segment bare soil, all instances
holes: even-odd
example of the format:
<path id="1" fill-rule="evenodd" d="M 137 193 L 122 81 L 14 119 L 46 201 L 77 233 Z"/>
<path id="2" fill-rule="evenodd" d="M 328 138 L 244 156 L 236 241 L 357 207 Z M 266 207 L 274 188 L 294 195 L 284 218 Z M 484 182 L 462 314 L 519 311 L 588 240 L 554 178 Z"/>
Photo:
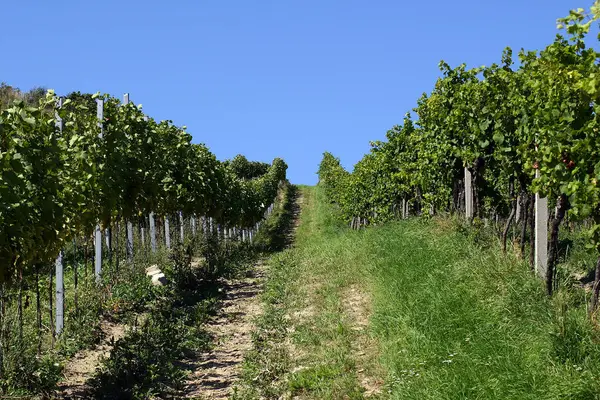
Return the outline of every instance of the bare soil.
<path id="1" fill-rule="evenodd" d="M 102 321 L 101 326 L 102 336 L 102 340 L 95 348 L 91 349 L 82 350 L 69 360 L 64 370 L 65 379 L 59 384 L 59 398 L 72 399 L 87 398 L 86 393 L 89 389 L 87 382 L 94 374 L 100 363 L 101 359 L 109 356 L 115 342 L 125 336 L 127 326 L 107 321 Z"/>
<path id="2" fill-rule="evenodd" d="M 261 311 L 258 295 L 261 291 L 264 274 L 264 267 L 259 263 L 249 275 L 242 279 L 225 282 L 225 297 L 217 315 L 205 327 L 214 339 L 215 345 L 211 352 L 198 354 L 194 360 L 186 360 L 185 367 L 192 371 L 183 391 L 184 398 L 207 399 L 227 399 L 231 393 L 234 383 L 239 379 L 244 355 L 252 347 L 252 340 L 251 336 L 254 326 L 252 321 Z"/>
<path id="3" fill-rule="evenodd" d="M 367 368 L 360 368 L 357 370 L 358 380 L 365 391 L 363 396 L 366 398 L 373 397 L 381 394 L 384 382 L 383 375 L 383 371 L 377 370 L 377 359 L 379 352 L 376 342 L 371 337 L 368 331 L 369 323 L 369 316 L 371 315 L 370 298 L 356 283 L 346 289 L 344 293 L 342 302 L 345 314 L 348 316 L 351 322 L 351 327 L 357 334 L 352 345 L 353 354 L 358 366 L 370 366 Z"/>
<path id="4" fill-rule="evenodd" d="M 252 348 L 252 333 L 255 329 L 254 321 L 263 312 L 259 297 L 263 289 L 263 284 L 266 272 L 264 264 L 258 263 L 244 279 L 225 281 L 224 288 L 226 295 L 216 317 L 206 325 L 208 332 L 213 336 L 215 345 L 211 352 L 198 354 L 194 360 L 186 360 L 186 367 L 191 373 L 183 391 L 183 396 L 187 398 L 202 399 L 227 399 L 232 393 L 234 387 L 240 378 L 245 354 Z M 299 224 L 298 219 L 302 197 L 298 197 L 295 202 L 294 215 L 294 226 L 288 234 L 288 245 L 292 244 L 295 230 Z"/>

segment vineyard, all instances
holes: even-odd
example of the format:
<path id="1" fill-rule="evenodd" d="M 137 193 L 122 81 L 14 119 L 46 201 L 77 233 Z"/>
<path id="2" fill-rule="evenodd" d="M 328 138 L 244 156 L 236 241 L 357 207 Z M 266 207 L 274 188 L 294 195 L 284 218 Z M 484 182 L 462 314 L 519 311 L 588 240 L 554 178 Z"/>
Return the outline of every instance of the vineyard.
<path id="1" fill-rule="evenodd" d="M 156 121 L 148 117 L 126 95 L 123 102 L 107 95 L 73 93 L 62 99 L 50 91 L 35 105 L 18 99 L 7 104 L 0 104 L 0 237 L 0 390 L 8 394 L 51 393 L 66 362 L 76 351 L 98 342 L 102 320 L 128 321 L 162 303 L 164 316 L 147 316 L 137 335 L 147 346 L 154 325 L 181 323 L 193 327 L 201 316 L 202 302 L 184 307 L 173 302 L 178 298 L 203 297 L 203 287 L 231 272 L 235 265 L 272 246 L 271 230 L 262 228 L 263 221 L 272 215 L 277 197 L 285 188 L 287 165 L 279 158 L 272 163 L 250 162 L 242 155 L 221 163 L 204 145 L 191 143 L 191 134 L 169 121 Z M 133 385 L 134 394 L 154 387 L 144 371 L 125 370 L 127 376 L 99 375 L 98 387 L 122 391 L 121 385 Z M 154 361 L 157 374 L 169 367 L 183 348 L 176 347 Z M 152 266 L 162 272 L 162 283 L 167 277 L 169 284 L 163 288 L 153 286 L 145 271 Z M 164 332 L 160 346 L 189 331 Z M 118 370 L 119 358 L 108 366 L 106 371 Z M 172 290 L 170 303 L 164 304 L 165 291 Z M 185 314 L 195 309 L 198 316 Z M 183 378 L 175 376 L 171 381 L 176 382 Z"/>
<path id="2" fill-rule="evenodd" d="M 355 228 L 413 214 L 430 215 L 447 212 L 464 214 L 476 224 L 493 222 L 502 238 L 502 246 L 506 252 L 508 235 L 515 221 L 520 221 L 519 252 L 524 253 L 531 239 L 530 262 L 534 265 L 535 210 L 541 203 L 537 199 L 547 199 L 552 210 L 548 250 L 547 270 L 542 272 L 549 295 L 556 287 L 556 266 L 559 255 L 559 231 L 562 221 L 568 220 L 570 230 L 577 223 L 584 228 L 588 246 L 600 253 L 600 158 L 597 145 L 599 128 L 598 53 L 585 45 L 591 25 L 600 15 L 597 5 L 588 14 L 582 9 L 572 11 L 568 17 L 559 20 L 559 27 L 566 31 L 566 37 L 558 35 L 554 42 L 539 52 L 521 50 L 518 68 L 514 66 L 512 49 L 506 48 L 498 65 L 468 69 L 464 64 L 454 68 L 442 61 L 439 66 L 442 73 L 430 94 L 423 94 L 413 111 L 419 119 L 413 121 L 408 113 L 403 124 L 387 131 L 387 142 L 371 142 L 371 152 L 357 163 L 352 173 L 346 172 L 333 154 L 325 153 L 319 168 L 319 178 L 331 201 L 339 205 L 346 220 Z M 596 309 L 600 287 L 600 256 L 598 266 L 591 308 Z"/>
<path id="3" fill-rule="evenodd" d="M 289 184 L 287 162 L 277 157 L 270 163 L 251 161 L 242 155 L 220 161 L 204 144 L 194 143 L 186 127 L 150 118 L 130 97 L 75 92 L 62 96 L 38 86 L 27 93 L 0 83 L 0 398 L 130 399 L 199 398 L 246 400 L 261 399 L 600 399 L 600 56 L 594 36 L 600 19 L 600 0 L 588 10 L 577 9 L 557 21 L 560 32 L 542 51 L 504 49 L 498 63 L 471 69 L 439 62 L 440 75 L 431 91 L 422 95 L 410 112 L 349 171 L 330 151 L 322 154 L 316 187 Z"/>

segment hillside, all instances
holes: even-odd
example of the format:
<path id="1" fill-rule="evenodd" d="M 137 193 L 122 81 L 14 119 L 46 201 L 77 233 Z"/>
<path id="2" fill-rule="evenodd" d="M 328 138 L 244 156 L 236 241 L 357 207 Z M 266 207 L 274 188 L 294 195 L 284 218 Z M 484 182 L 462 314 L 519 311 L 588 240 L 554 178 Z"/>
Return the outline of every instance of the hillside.
<path id="1" fill-rule="evenodd" d="M 321 188 L 303 187 L 301 191 L 302 210 L 295 247 L 270 259 L 270 275 L 263 298 L 265 310 L 260 320 L 254 348 L 247 358 L 245 384 L 238 398 L 277 398 L 289 395 L 304 399 L 381 398 L 404 399 L 597 399 L 600 392 L 600 347 L 597 334 L 586 319 L 583 290 L 563 291 L 552 299 L 545 296 L 543 283 L 530 273 L 526 262 L 513 254 L 502 255 L 498 240 L 491 237 L 474 237 L 476 231 L 460 221 L 446 218 L 412 219 L 356 231 L 341 224 L 334 207 L 327 202 Z"/>

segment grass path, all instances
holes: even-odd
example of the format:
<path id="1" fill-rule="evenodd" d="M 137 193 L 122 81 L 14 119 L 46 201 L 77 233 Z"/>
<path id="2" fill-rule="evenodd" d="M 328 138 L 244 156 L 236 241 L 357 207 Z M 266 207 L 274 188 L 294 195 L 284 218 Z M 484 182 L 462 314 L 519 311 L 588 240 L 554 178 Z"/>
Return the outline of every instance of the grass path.
<path id="1" fill-rule="evenodd" d="M 315 191 L 308 188 L 301 188 L 302 208 L 294 247 L 269 259 L 269 277 L 263 297 L 264 311 L 257 323 L 253 349 L 246 358 L 245 381 L 233 398 L 281 398 L 294 397 L 312 399 L 376 397 L 381 390 L 383 378 L 377 365 L 378 349 L 369 332 L 369 318 L 371 303 L 365 272 L 354 267 L 366 261 L 361 254 L 350 251 L 351 242 L 338 234 L 339 225 L 332 220 L 327 207 L 317 200 Z"/>
<path id="2" fill-rule="evenodd" d="M 341 223 L 319 189 L 304 187 L 302 210 L 294 247 L 272 257 L 267 262 L 269 274 L 262 297 L 263 314 L 257 319 L 252 348 L 245 357 L 243 382 L 235 391 L 234 399 L 539 399 L 600 399 L 600 337 L 585 318 L 586 299 L 582 291 L 563 290 L 550 300 L 545 296 L 542 283 L 532 276 L 526 263 L 513 255 L 502 255 L 494 236 L 485 237 L 456 221 L 440 218 L 402 221 L 353 232 Z"/>

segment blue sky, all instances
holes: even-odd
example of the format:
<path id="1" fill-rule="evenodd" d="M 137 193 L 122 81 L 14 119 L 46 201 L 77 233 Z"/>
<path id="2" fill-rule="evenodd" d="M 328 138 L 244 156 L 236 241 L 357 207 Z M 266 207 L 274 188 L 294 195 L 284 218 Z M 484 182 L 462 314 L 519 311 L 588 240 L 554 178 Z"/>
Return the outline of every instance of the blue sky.
<path id="1" fill-rule="evenodd" d="M 288 176 L 292 182 L 310 184 L 317 182 L 316 171 L 323 151 L 332 151 L 350 169 L 369 149 L 369 140 L 384 139 L 386 130 L 402 121 L 404 113 L 412 109 L 421 93 L 430 91 L 439 74 L 438 63 L 442 58 L 453 66 L 465 61 L 470 67 L 498 62 L 504 47 L 539 49 L 550 43 L 557 32 L 555 21 L 573 8 L 590 6 L 592 0 L 505 0 L 501 2 L 466 0 L 443 1 L 341 0 L 169 1 L 107 0 L 97 2 L 67 0 L 5 1 L 2 8 L 0 80 L 23 89 L 44 85 L 63 95 L 71 91 L 104 92 L 117 96 L 129 91 L 134 102 L 143 104 L 146 113 L 158 119 L 170 119 L 180 125 L 187 125 L 196 142 L 205 143 L 221 160 L 241 153 L 253 160 L 271 161 L 274 157 L 283 157 L 289 165 Z"/>

